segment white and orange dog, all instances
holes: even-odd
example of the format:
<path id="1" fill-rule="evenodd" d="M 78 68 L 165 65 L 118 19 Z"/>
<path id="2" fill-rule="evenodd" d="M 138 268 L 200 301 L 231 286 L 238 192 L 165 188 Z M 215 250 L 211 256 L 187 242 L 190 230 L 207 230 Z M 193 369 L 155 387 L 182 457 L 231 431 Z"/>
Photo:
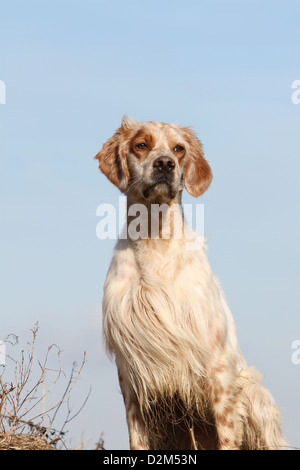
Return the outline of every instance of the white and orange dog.
<path id="1" fill-rule="evenodd" d="M 204 243 L 199 243 L 199 250 L 187 249 L 187 240 L 190 240 L 191 230 L 187 227 L 182 214 L 181 197 L 184 186 L 193 197 L 200 197 L 208 188 L 212 179 L 211 169 L 204 156 L 201 143 L 190 128 L 158 122 L 137 122 L 124 118 L 120 127 L 97 155 L 100 169 L 114 185 L 127 195 L 128 214 L 127 228 L 131 221 L 130 207 L 138 203 L 147 209 L 146 225 L 148 237 L 127 237 L 118 241 L 105 284 L 103 304 L 103 327 L 108 351 L 115 356 L 119 377 L 119 381 L 125 404 L 131 449 L 276 449 L 288 446 L 281 432 L 280 414 L 269 391 L 263 387 L 261 375 L 252 367 L 248 367 L 239 349 L 234 321 L 219 284 L 213 274 L 207 257 Z M 160 220 L 156 236 L 151 236 L 151 206 L 165 204 L 168 209 Z M 183 221 L 182 236 L 174 236 L 179 221 Z M 162 236 L 165 224 L 169 224 L 167 237 Z"/>

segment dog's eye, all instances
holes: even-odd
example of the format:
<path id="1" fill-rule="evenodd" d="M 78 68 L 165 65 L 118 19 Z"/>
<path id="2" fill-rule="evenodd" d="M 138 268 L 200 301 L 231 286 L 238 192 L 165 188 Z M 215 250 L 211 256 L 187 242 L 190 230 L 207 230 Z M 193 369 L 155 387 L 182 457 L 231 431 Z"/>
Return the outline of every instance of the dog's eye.
<path id="1" fill-rule="evenodd" d="M 136 148 L 140 150 L 144 150 L 148 148 L 147 144 L 143 143 L 140 143 L 136 145 Z"/>
<path id="2" fill-rule="evenodd" d="M 177 145 L 174 149 L 175 152 L 180 152 L 184 151 L 184 149 L 181 145 Z"/>

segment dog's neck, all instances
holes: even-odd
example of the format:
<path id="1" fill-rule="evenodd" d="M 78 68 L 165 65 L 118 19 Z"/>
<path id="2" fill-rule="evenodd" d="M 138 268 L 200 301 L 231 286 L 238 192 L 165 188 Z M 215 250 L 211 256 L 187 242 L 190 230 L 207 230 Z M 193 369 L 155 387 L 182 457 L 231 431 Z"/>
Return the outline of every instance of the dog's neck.
<path id="1" fill-rule="evenodd" d="M 132 195 L 128 193 L 127 200 L 127 236 L 134 249 L 140 252 L 145 246 L 150 247 L 154 250 L 164 252 L 169 248 L 171 242 L 175 239 L 182 239 L 183 235 L 183 227 L 184 223 L 183 216 L 183 212 L 181 204 L 181 192 L 175 198 L 165 201 L 153 198 L 149 200 L 146 199 L 137 203 L 136 198 Z"/>

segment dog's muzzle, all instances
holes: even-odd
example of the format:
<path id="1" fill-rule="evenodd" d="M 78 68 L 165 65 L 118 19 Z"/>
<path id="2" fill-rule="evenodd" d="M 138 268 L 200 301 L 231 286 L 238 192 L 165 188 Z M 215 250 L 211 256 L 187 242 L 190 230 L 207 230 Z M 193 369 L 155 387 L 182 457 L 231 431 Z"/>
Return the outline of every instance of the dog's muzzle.
<path id="1" fill-rule="evenodd" d="M 152 173 L 151 182 L 148 187 L 143 190 L 143 194 L 146 199 L 149 197 L 150 193 L 160 186 L 165 185 L 170 198 L 173 199 L 175 196 L 173 185 L 174 181 L 174 171 L 176 166 L 175 162 L 171 156 L 163 155 L 156 158 L 153 163 L 152 168 Z"/>

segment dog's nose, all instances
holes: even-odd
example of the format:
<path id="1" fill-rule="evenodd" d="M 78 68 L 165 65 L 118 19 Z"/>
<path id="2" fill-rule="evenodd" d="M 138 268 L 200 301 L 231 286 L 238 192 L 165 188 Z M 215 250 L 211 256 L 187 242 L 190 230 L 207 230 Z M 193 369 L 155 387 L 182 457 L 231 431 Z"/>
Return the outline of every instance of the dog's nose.
<path id="1" fill-rule="evenodd" d="M 166 173 L 167 173 L 174 170 L 175 166 L 175 162 L 174 161 L 171 157 L 167 156 L 161 156 L 157 158 L 156 158 L 153 164 L 153 168 L 154 168 L 161 172 Z"/>

